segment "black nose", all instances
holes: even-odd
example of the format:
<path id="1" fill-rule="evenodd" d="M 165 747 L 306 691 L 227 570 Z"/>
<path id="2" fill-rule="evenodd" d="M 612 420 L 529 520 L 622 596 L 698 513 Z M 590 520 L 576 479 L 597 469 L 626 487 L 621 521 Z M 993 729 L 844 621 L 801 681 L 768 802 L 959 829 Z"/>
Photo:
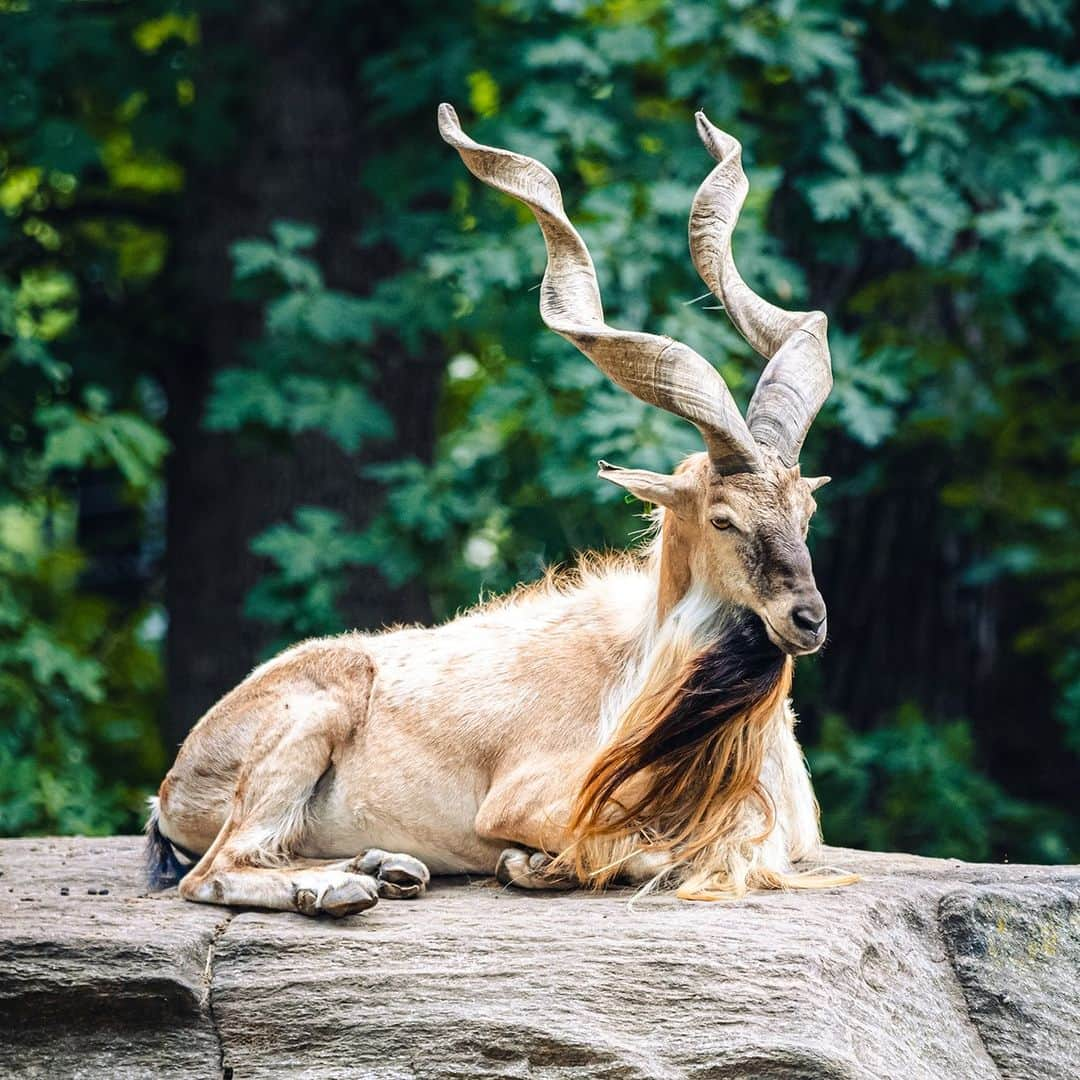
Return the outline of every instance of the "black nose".
<path id="1" fill-rule="evenodd" d="M 798 628 L 809 633 L 815 634 L 826 620 L 826 610 L 823 602 L 819 598 L 818 600 L 800 605 L 793 608 L 791 614 L 792 623 Z"/>

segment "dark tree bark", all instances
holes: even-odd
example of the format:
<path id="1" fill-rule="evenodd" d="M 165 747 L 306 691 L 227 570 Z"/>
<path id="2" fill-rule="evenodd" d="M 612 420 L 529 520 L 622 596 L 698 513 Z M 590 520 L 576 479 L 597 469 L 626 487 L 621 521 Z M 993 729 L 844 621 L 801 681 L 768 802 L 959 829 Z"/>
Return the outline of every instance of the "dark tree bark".
<path id="1" fill-rule="evenodd" d="M 395 440 L 365 448 L 351 459 L 322 435 L 304 436 L 280 451 L 245 446 L 233 436 L 214 435 L 202 427 L 207 395 L 215 371 L 242 362 L 242 343 L 259 335 L 258 312 L 231 299 L 229 245 L 238 238 L 265 234 L 273 219 L 288 218 L 315 224 L 322 232 L 317 256 L 330 285 L 362 293 L 392 267 L 372 266 L 354 242 L 366 210 L 358 181 L 366 146 L 362 93 L 354 89 L 356 69 L 363 56 L 351 53 L 302 5 L 240 5 L 233 13 L 203 19 L 204 52 L 211 66 L 202 79 L 215 92 L 213 64 L 231 65 L 230 50 L 258 60 L 246 76 L 246 100 L 224 104 L 236 138 L 224 158 L 190 169 L 172 265 L 182 319 L 164 377 L 169 407 L 167 428 L 174 447 L 168 470 L 166 598 L 169 620 L 167 655 L 169 693 L 166 744 L 175 747 L 202 712 L 249 671 L 266 645 L 267 631 L 242 615 L 245 596 L 267 568 L 248 550 L 251 539 L 274 522 L 288 518 L 297 505 L 318 505 L 342 512 L 353 528 L 362 527 L 378 508 L 370 484 L 357 476 L 363 463 L 408 454 L 430 459 L 441 356 L 405 360 L 390 343 L 379 351 L 375 393 L 395 419 Z M 356 627 L 376 627 L 388 621 L 423 619 L 429 612 L 422 587 L 393 590 L 373 571 L 356 576 L 349 590 L 347 618 Z M 222 71 L 218 86 L 233 85 Z M 364 47 L 362 31 L 353 38 Z"/>

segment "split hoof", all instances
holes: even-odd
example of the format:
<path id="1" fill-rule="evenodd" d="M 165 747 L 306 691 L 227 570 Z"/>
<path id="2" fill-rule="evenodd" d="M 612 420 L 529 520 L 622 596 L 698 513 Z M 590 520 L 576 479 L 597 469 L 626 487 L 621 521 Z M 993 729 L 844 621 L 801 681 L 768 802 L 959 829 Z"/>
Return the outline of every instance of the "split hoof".
<path id="1" fill-rule="evenodd" d="M 298 912 L 308 916 L 326 915 L 337 918 L 347 917 L 369 909 L 377 904 L 379 896 L 377 883 L 370 877 L 357 874 L 343 874 L 326 883 L 315 881 L 302 883 L 295 891 L 295 905 Z"/>
<path id="2" fill-rule="evenodd" d="M 576 883 L 568 877 L 561 875 L 550 875 L 545 872 L 553 861 L 552 857 L 540 851 L 529 853 L 521 849 L 510 848 L 502 850 L 496 866 L 495 875 L 499 882 L 520 888 L 534 890 L 570 890 L 576 887 Z"/>
<path id="3" fill-rule="evenodd" d="M 332 917 L 343 917 L 359 913 L 376 905 L 379 897 L 375 884 L 371 879 L 358 878 L 355 882 L 351 882 L 329 889 L 322 899 L 321 910 Z"/>
<path id="4" fill-rule="evenodd" d="M 501 852 L 496 865 L 495 876 L 500 883 L 508 885 L 516 884 L 521 880 L 529 876 L 529 856 L 523 850 L 510 848 Z"/>
<path id="5" fill-rule="evenodd" d="M 424 863 L 415 857 L 406 854 L 385 852 L 379 849 L 371 849 L 353 861 L 352 865 L 360 873 L 370 875 L 376 880 L 379 897 L 386 899 L 412 899 L 423 895 L 430 881 L 430 872 Z"/>

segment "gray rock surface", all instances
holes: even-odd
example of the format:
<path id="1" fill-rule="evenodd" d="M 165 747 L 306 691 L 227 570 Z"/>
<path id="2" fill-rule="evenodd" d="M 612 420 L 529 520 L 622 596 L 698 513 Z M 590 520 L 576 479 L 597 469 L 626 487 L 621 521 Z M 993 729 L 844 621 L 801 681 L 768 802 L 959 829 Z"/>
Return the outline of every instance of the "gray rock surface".
<path id="1" fill-rule="evenodd" d="M 854 887 L 818 892 L 756 895 L 737 903 L 691 904 L 664 895 L 629 903 L 629 893 L 545 895 L 507 891 L 487 881 L 440 883 L 420 902 L 389 902 L 342 922 L 185 904 L 172 893 L 145 894 L 139 839 L 0 840 L 0 1076 L 92 1076 L 466 1078 L 797 1078 L 930 1080 L 1007 1077 L 1072 1080 L 1080 1075 L 1080 868 L 983 865 L 830 849 L 829 862 L 865 875 Z"/>

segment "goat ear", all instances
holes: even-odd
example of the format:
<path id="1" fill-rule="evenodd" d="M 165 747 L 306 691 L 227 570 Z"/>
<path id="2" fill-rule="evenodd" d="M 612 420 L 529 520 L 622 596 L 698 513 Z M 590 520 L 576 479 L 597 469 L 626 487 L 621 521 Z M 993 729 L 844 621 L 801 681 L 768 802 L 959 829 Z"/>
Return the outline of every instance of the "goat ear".
<path id="1" fill-rule="evenodd" d="M 830 482 L 832 478 L 828 476 L 821 476 L 817 477 L 808 477 L 804 478 L 806 483 L 808 484 L 811 492 L 813 492 Z"/>
<path id="2" fill-rule="evenodd" d="M 624 468 L 604 461 L 598 461 L 598 476 L 623 488 L 642 501 L 667 508 L 678 514 L 687 513 L 693 504 L 693 497 L 696 484 L 694 477 L 686 473 L 670 475 L 656 473 L 645 470 Z"/>

